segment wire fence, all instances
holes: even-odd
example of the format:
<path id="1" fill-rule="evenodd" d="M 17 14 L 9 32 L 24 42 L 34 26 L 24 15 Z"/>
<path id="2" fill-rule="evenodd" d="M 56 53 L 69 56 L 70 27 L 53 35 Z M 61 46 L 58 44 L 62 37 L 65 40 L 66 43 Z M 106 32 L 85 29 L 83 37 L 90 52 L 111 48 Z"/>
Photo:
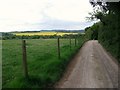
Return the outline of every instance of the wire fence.
<path id="1" fill-rule="evenodd" d="M 27 48 L 27 53 L 29 56 L 30 57 L 24 56 L 22 57 L 26 57 L 29 61 L 29 63 L 32 62 L 32 63 L 31 65 L 35 63 L 33 62 L 48 60 L 49 62 L 49 59 L 54 58 L 59 59 L 65 54 L 64 52 L 69 49 L 69 53 L 70 52 L 77 46 L 77 42 L 76 38 L 72 39 L 70 38 L 66 39 L 62 39 L 58 38 L 59 39 L 48 39 L 34 40 L 30 41 L 32 40 L 27 40 L 27 46 L 26 44 Z M 23 65 L 24 70 L 26 70 L 26 68 L 26 67 L 28 67 Z M 24 71 L 25 73 L 28 71 Z M 25 76 L 26 78 L 26 73 Z M 24 49 L 23 51 L 25 51 Z M 23 61 L 24 63 L 24 60 Z"/>
<path id="2" fill-rule="evenodd" d="M 5 61 L 3 61 L 3 70 L 4 68 L 3 75 L 3 83 L 8 82 L 8 80 L 16 78 L 17 74 L 19 77 L 21 73 L 22 75 L 21 68 L 23 68 L 24 75 L 27 79 L 28 78 L 30 74 L 34 74 L 38 68 L 42 68 L 44 70 L 46 64 L 47 66 L 47 62 L 52 62 L 52 60 L 60 60 L 62 59 L 59 59 L 68 54 L 65 53 L 71 52 L 76 48 L 78 44 L 78 40 L 75 38 L 70 38 L 64 39 L 59 38 L 57 39 L 27 39 L 22 41 L 22 42 L 19 40 L 13 40 L 6 42 L 4 42 L 3 49 L 3 59 L 5 59 Z M 21 67 L 21 59 L 23 64 Z M 6 74 L 6 71 L 8 71 L 8 74 Z M 40 63 L 41 64 L 36 64 L 36 63 Z M 20 49 L 22 46 L 22 50 Z M 9 72 L 10 71 L 12 72 Z"/>

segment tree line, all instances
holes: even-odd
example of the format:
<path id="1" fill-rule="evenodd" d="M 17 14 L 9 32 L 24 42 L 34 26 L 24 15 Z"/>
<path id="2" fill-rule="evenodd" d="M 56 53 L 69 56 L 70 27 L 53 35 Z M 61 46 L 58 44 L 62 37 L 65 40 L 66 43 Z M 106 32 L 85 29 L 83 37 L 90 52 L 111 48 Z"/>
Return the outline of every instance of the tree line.
<path id="1" fill-rule="evenodd" d="M 89 14 L 92 16 L 88 18 L 92 20 L 95 19 L 99 19 L 100 21 L 96 23 L 92 26 L 91 27 L 87 27 L 85 30 L 86 37 L 88 40 L 93 39 L 95 39 L 99 41 L 109 52 L 117 58 L 120 63 L 120 24 L 119 26 L 120 22 L 120 2 L 109 2 L 103 3 L 104 0 L 101 0 L 101 3 L 100 0 L 96 2 L 93 0 L 90 2 L 93 7 L 93 8 L 97 8 L 91 13 Z"/>

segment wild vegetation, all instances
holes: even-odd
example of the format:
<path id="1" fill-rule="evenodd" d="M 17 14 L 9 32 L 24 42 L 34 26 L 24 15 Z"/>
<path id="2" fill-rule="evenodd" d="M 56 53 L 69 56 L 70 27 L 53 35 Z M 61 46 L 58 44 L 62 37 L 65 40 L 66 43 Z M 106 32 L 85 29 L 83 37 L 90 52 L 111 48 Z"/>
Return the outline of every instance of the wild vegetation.
<path id="1" fill-rule="evenodd" d="M 93 0 L 92 0 L 91 4 L 92 4 L 94 8 L 96 8 L 92 14 L 91 12 L 91 15 L 90 19 L 92 19 L 92 20 L 96 18 L 100 20 L 99 22 L 90 27 L 88 27 L 85 29 L 86 33 L 86 37 L 88 37 L 90 39 L 98 39 L 100 43 L 120 61 L 120 27 L 119 22 L 120 24 L 120 17 L 119 19 L 120 13 L 120 2 L 108 2 L 105 4 L 104 4 L 101 2 L 96 2 Z M 101 7 L 102 8 L 97 8 L 97 7 Z"/>
<path id="2" fill-rule="evenodd" d="M 3 40 L 2 51 L 3 51 L 2 56 L 3 78 L 2 76 L 3 81 L 2 84 L 3 88 L 36 88 L 51 87 L 61 76 L 66 66 L 72 57 L 82 45 L 84 42 L 83 36 L 79 36 L 79 40 L 77 37 L 77 46 L 75 46 L 75 39 L 71 39 L 71 45 L 70 47 L 70 42 L 69 38 L 67 39 L 60 39 L 60 47 L 61 57 L 62 58 L 58 59 L 57 45 L 57 39 L 26 39 L 27 45 L 27 55 L 28 71 L 29 77 L 28 79 L 24 78 L 23 74 L 22 59 L 22 43 L 20 39 L 16 40 L 17 39 L 7 40 Z M 71 49 L 69 48 L 71 47 Z"/>

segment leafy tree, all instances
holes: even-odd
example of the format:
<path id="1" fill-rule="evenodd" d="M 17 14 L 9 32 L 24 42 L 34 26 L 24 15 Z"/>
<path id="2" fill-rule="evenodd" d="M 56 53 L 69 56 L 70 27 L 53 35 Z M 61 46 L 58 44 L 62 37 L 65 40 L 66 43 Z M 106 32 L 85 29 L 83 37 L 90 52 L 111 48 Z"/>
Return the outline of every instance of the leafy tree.
<path id="1" fill-rule="evenodd" d="M 120 62 L 120 25 L 119 27 L 120 19 L 120 2 L 105 2 L 105 0 L 96 0 L 98 1 L 93 0 L 91 1 L 90 2 L 94 9 L 94 12 L 90 13 L 91 17 L 89 19 L 95 20 L 93 19 L 99 19 L 100 21 L 100 22 L 96 30 L 98 30 L 98 38 L 99 42 L 108 50 L 116 57 L 119 59 Z M 97 31 L 93 32 L 96 33 Z M 91 27 L 92 28 L 94 25 Z"/>

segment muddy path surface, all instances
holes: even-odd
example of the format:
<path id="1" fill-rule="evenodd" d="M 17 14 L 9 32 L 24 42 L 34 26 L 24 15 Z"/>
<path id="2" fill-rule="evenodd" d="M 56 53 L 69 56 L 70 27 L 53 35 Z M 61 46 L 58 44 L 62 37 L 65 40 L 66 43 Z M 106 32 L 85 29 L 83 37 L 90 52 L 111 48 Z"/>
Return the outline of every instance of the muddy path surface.
<path id="1" fill-rule="evenodd" d="M 55 84 L 55 88 L 118 88 L 118 64 L 117 64 L 115 59 L 110 55 L 104 49 L 96 40 L 93 40 L 86 42 L 75 57 L 71 61 L 66 70 L 63 76 L 60 81 Z"/>

